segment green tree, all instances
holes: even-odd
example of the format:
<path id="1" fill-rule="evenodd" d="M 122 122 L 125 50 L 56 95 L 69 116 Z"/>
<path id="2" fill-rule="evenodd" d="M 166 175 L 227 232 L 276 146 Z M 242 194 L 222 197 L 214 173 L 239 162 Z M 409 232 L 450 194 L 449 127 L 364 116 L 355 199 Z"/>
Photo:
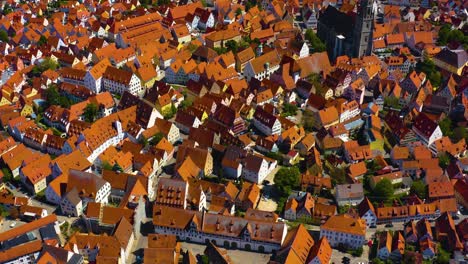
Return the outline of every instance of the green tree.
<path id="1" fill-rule="evenodd" d="M 312 29 L 307 29 L 305 34 L 305 38 L 310 44 L 312 48 L 312 53 L 321 52 L 326 51 L 326 46 L 318 37 Z"/>
<path id="2" fill-rule="evenodd" d="M 0 30 L 0 41 L 5 42 L 9 42 L 9 38 L 7 32 L 3 30 Z"/>
<path id="3" fill-rule="evenodd" d="M 372 261 L 373 264 L 384 264 L 386 263 L 378 258 L 374 258 Z"/>
<path id="4" fill-rule="evenodd" d="M 159 132 L 157 134 L 153 136 L 149 143 L 150 145 L 154 145 L 153 146 L 158 144 L 165 136 L 163 133 Z"/>
<path id="5" fill-rule="evenodd" d="M 193 101 L 192 100 L 187 98 L 187 96 L 183 96 L 185 97 L 185 101 L 184 99 L 179 106 L 180 109 L 186 109 L 192 105 L 193 103 Z"/>
<path id="6" fill-rule="evenodd" d="M 170 119 L 174 117 L 177 112 L 177 109 L 174 104 L 171 104 L 171 108 L 169 112 L 164 114 L 163 112 L 163 115 L 165 119 Z"/>
<path id="7" fill-rule="evenodd" d="M 448 264 L 450 261 L 451 257 L 450 253 L 445 250 L 438 244 L 437 248 L 437 252 L 436 263 L 439 264 Z"/>
<path id="8" fill-rule="evenodd" d="M 310 174 L 315 175 L 322 174 L 322 167 L 317 164 L 315 164 L 311 166 L 308 170 Z"/>
<path id="9" fill-rule="evenodd" d="M 48 105 L 58 105 L 67 108 L 70 106 L 70 101 L 65 97 L 60 95 L 56 86 L 55 85 L 51 85 L 45 92 L 46 98 Z"/>
<path id="10" fill-rule="evenodd" d="M 283 106 L 283 112 L 280 114 L 285 117 L 289 116 L 293 116 L 297 114 L 298 107 L 296 105 L 288 103 L 284 103 Z"/>
<path id="11" fill-rule="evenodd" d="M 462 45 L 463 45 L 464 49 L 468 49 L 468 36 L 467 36 L 460 30 L 456 29 L 452 29 L 450 24 L 444 24 L 440 29 L 438 33 L 438 44 L 442 46 L 446 45 L 451 42 L 456 42 Z"/>
<path id="12" fill-rule="evenodd" d="M 59 64 L 57 62 L 50 58 L 46 58 L 41 62 L 40 66 L 40 70 L 41 68 L 42 72 L 47 70 L 49 69 L 54 71 L 58 68 Z"/>
<path id="13" fill-rule="evenodd" d="M 3 174 L 3 181 L 6 182 L 10 182 L 14 180 L 13 176 L 11 172 L 8 168 L 5 167 L 1 169 L 1 170 Z"/>
<path id="14" fill-rule="evenodd" d="M 260 44 L 260 40 L 257 38 L 256 38 L 252 40 L 251 39 L 251 43 L 256 44 L 254 45 L 259 45 Z"/>
<path id="15" fill-rule="evenodd" d="M 138 141 L 138 142 L 144 146 L 145 147 L 149 145 L 149 143 L 148 139 L 144 136 L 142 135 Z"/>
<path id="16" fill-rule="evenodd" d="M 192 53 L 194 53 L 198 48 L 198 46 L 192 43 L 190 43 L 187 45 L 187 49 Z"/>
<path id="17" fill-rule="evenodd" d="M 170 0 L 158 0 L 157 3 L 158 6 L 167 5 L 170 3 Z"/>
<path id="18" fill-rule="evenodd" d="M 361 247 L 363 246 L 359 247 L 351 252 L 352 256 L 357 257 L 361 257 L 363 253 L 363 247 Z"/>
<path id="19" fill-rule="evenodd" d="M 315 122 L 315 118 L 314 113 L 310 110 L 306 109 L 303 114 L 301 122 L 305 130 L 309 132 L 313 131 Z"/>
<path id="20" fill-rule="evenodd" d="M 245 4 L 245 10 L 246 12 L 250 10 L 254 5 L 251 1 L 247 1 Z"/>
<path id="21" fill-rule="evenodd" d="M 13 12 L 13 8 L 9 5 L 11 4 L 6 3 L 4 6 L 3 10 L 3 14 L 5 15 L 9 14 Z"/>
<path id="22" fill-rule="evenodd" d="M 468 133 L 466 128 L 464 127 L 456 127 L 453 131 L 452 136 L 453 137 L 451 137 L 453 141 L 457 142 L 463 139 L 467 139 L 468 137 Z"/>
<path id="23" fill-rule="evenodd" d="M 55 71 L 58 67 L 59 66 L 57 62 L 56 62 L 50 58 L 46 58 L 38 65 L 34 66 L 31 72 L 33 76 L 38 77 L 45 71 L 51 69 L 49 70 Z"/>
<path id="24" fill-rule="evenodd" d="M 269 152 L 264 155 L 267 157 L 278 161 L 278 164 L 279 162 L 280 164 L 283 159 L 283 155 L 277 152 Z"/>
<path id="25" fill-rule="evenodd" d="M 251 44 L 252 42 L 252 41 L 249 35 L 245 35 L 247 36 L 243 36 L 242 39 L 243 41 L 248 43 Z"/>
<path id="26" fill-rule="evenodd" d="M 416 70 L 420 72 L 424 72 L 426 74 L 427 78 L 431 83 L 434 87 L 439 87 L 441 83 L 442 77 L 442 76 L 439 70 L 437 70 L 436 66 L 432 60 L 431 58 L 425 57 L 424 60 L 418 62 L 416 66 Z"/>
<path id="27" fill-rule="evenodd" d="M 202 255 L 201 257 L 201 261 L 199 261 L 203 264 L 209 264 L 210 262 L 209 257 L 206 255 Z"/>
<path id="28" fill-rule="evenodd" d="M 104 161 L 101 166 L 102 168 L 102 170 L 112 170 L 113 168 L 113 167 L 108 161 Z"/>
<path id="29" fill-rule="evenodd" d="M 239 47 L 238 42 L 233 40 L 230 40 L 225 43 L 225 44 L 227 51 L 227 52 L 232 51 L 235 55 L 238 51 Z"/>
<path id="30" fill-rule="evenodd" d="M 317 85 L 321 83 L 321 75 L 317 73 L 311 73 L 308 77 L 307 75 L 307 80 L 314 85 Z"/>
<path id="31" fill-rule="evenodd" d="M 95 121 L 97 117 L 99 112 L 99 108 L 97 104 L 93 103 L 90 103 L 86 105 L 83 115 L 84 115 L 85 121 L 91 123 Z"/>
<path id="32" fill-rule="evenodd" d="M 335 184 L 344 184 L 346 181 L 346 173 L 345 169 L 336 167 L 332 167 L 329 172 L 330 176 L 332 180 Z"/>
<path id="33" fill-rule="evenodd" d="M 43 35 L 42 34 L 38 42 L 38 45 L 41 46 L 45 45 L 47 42 L 47 38 Z"/>
<path id="34" fill-rule="evenodd" d="M 384 105 L 388 107 L 394 108 L 398 108 L 400 107 L 399 104 L 399 99 L 393 96 L 389 96 L 384 98 Z"/>
<path id="35" fill-rule="evenodd" d="M 451 32 L 451 28 L 450 25 L 446 24 L 440 28 L 440 29 L 438 33 L 438 45 L 439 45 L 443 46 L 447 44 L 448 40 L 449 33 Z"/>
<path id="36" fill-rule="evenodd" d="M 214 52 L 215 50 L 217 54 L 220 55 L 224 54 L 228 52 L 228 49 L 225 47 L 217 47 L 213 48 Z"/>
<path id="37" fill-rule="evenodd" d="M 453 126 L 452 122 L 450 118 L 447 117 L 443 119 L 438 123 L 441 130 L 444 136 L 450 136 L 452 133 Z"/>
<path id="38" fill-rule="evenodd" d="M 372 193 L 373 196 L 378 200 L 382 201 L 386 201 L 390 200 L 393 196 L 394 192 L 394 188 L 390 180 L 385 178 L 384 178 L 377 183 Z"/>
<path id="39" fill-rule="evenodd" d="M 366 190 L 370 190 L 371 188 L 370 180 L 372 176 L 367 174 L 363 176 L 363 182 L 362 180 L 363 186 L 363 188 Z"/>
<path id="40" fill-rule="evenodd" d="M 141 0 L 139 1 L 141 5 L 141 6 L 145 7 L 145 8 L 152 4 L 152 0 Z"/>
<path id="41" fill-rule="evenodd" d="M 112 168 L 113 171 L 118 172 L 123 172 L 123 170 L 121 166 L 116 162 Z"/>
<path id="42" fill-rule="evenodd" d="M 440 153 L 438 157 L 439 161 L 439 166 L 444 169 L 446 169 L 448 166 L 450 162 L 450 159 L 446 152 L 442 153 Z"/>
<path id="43" fill-rule="evenodd" d="M 410 191 L 412 194 L 416 194 L 419 198 L 424 199 L 427 197 L 427 191 L 426 186 L 422 180 L 418 180 L 414 181 L 410 189 Z"/>
<path id="44" fill-rule="evenodd" d="M 235 16 L 240 16 L 242 13 L 242 9 L 241 8 L 237 8 L 235 14 L 237 15 Z"/>
<path id="45" fill-rule="evenodd" d="M 290 194 L 293 189 L 298 187 L 300 182 L 300 172 L 298 168 L 296 167 L 281 167 L 275 175 L 274 179 L 275 187 L 278 191 L 280 194 L 280 196 L 286 197 Z"/>

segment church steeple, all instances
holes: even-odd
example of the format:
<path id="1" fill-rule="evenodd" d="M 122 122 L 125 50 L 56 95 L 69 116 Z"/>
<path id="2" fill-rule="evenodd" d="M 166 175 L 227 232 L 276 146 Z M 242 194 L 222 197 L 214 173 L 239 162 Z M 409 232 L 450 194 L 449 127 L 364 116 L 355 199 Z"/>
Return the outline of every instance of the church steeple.
<path id="1" fill-rule="evenodd" d="M 370 55 L 372 50 L 373 27 L 374 25 L 374 0 L 358 0 L 357 5 L 357 15 L 355 29 L 354 27 L 353 41 L 354 57 L 360 57 L 364 55 Z"/>

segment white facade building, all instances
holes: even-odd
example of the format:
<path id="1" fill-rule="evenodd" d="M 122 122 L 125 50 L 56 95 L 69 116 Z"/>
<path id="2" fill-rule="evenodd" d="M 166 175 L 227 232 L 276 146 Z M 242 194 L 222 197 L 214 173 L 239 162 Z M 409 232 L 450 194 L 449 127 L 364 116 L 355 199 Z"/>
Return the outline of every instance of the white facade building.
<path id="1" fill-rule="evenodd" d="M 105 72 L 103 76 L 103 88 L 108 91 L 112 93 L 121 94 L 125 91 L 127 91 L 134 95 L 138 96 L 143 93 L 143 88 L 141 84 L 141 81 L 138 76 L 130 72 L 122 70 L 112 67 L 108 67 Z"/>
<path id="2" fill-rule="evenodd" d="M 244 77 L 249 81 L 253 77 L 261 81 L 262 80 L 269 77 L 271 74 L 280 68 L 280 58 L 276 51 L 272 51 L 258 57 L 254 59 L 249 61 L 244 68 L 243 73 Z"/>
<path id="3" fill-rule="evenodd" d="M 227 216 L 202 212 L 190 211 L 178 208 L 166 207 L 161 206 L 154 209 L 155 215 L 153 219 L 155 233 L 176 235 L 180 240 L 201 243 L 206 243 L 211 242 L 218 246 L 269 253 L 280 249 L 287 235 L 287 228 L 285 224 L 281 222 L 269 222 L 249 220 L 239 217 Z M 186 225 L 181 222 L 167 221 L 174 214 L 179 215 L 178 219 L 182 220 Z M 249 224 L 252 228 L 246 228 Z"/>
<path id="4" fill-rule="evenodd" d="M 245 162 L 242 168 L 242 176 L 244 179 L 254 183 L 261 184 L 271 171 L 276 168 L 277 162 L 275 159 L 274 161 L 257 155 L 250 155 L 245 158 Z"/>
<path id="5" fill-rule="evenodd" d="M 349 215 L 346 214 L 342 215 L 331 216 L 321 227 L 320 233 L 320 237 L 325 236 L 329 242 L 332 247 L 338 247 L 339 245 L 343 245 L 352 248 L 358 248 L 364 245 L 366 241 L 365 237 L 366 233 L 366 226 L 363 220 L 359 218 L 355 218 Z"/>
<path id="6" fill-rule="evenodd" d="M 273 134 L 279 135 L 281 132 L 281 124 L 276 116 L 273 115 L 265 111 L 261 108 L 257 108 L 253 118 L 253 125 L 258 129 L 264 134 L 268 136 L 271 135 L 275 135 Z"/>

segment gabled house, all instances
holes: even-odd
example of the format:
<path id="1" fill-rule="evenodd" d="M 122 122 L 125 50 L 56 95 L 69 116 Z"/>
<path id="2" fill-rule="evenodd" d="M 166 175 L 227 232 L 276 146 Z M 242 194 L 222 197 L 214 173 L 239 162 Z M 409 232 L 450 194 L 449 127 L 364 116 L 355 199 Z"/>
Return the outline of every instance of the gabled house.
<path id="1" fill-rule="evenodd" d="M 280 65 L 280 58 L 276 51 L 274 50 L 255 58 L 248 62 L 244 68 L 243 73 L 247 80 L 250 81 L 251 78 L 255 78 L 261 81 L 262 80 L 269 77 L 272 73 L 279 69 Z"/>
<path id="2" fill-rule="evenodd" d="M 298 150 L 301 155 L 306 155 L 315 145 L 315 137 L 312 133 L 308 133 L 310 134 L 305 135 L 300 142 L 296 145 L 296 149 Z"/>
<path id="3" fill-rule="evenodd" d="M 141 82 L 137 75 L 131 72 L 123 70 L 111 66 L 107 67 L 102 76 L 102 85 L 104 89 L 112 93 L 122 94 L 126 91 L 134 95 L 141 95 L 143 91 L 142 87 Z"/>
<path id="4" fill-rule="evenodd" d="M 22 167 L 19 174 L 22 181 L 26 187 L 31 193 L 36 194 L 46 189 L 47 185 L 47 179 L 51 174 L 52 172 L 49 166 L 51 160 L 49 155 L 44 155 L 39 158 Z"/>
<path id="5" fill-rule="evenodd" d="M 272 135 L 280 134 L 281 132 L 281 123 L 280 123 L 278 118 L 272 114 L 266 111 L 262 108 L 261 107 L 257 107 L 253 118 L 253 122 L 254 126 L 267 136 Z"/>
<path id="6" fill-rule="evenodd" d="M 257 184 L 261 184 L 268 174 L 272 172 L 277 165 L 277 161 L 257 154 L 249 154 L 244 160 L 242 171 L 242 176 L 244 179 Z"/>
<path id="7" fill-rule="evenodd" d="M 278 139 L 278 141 L 281 145 L 287 149 L 291 150 L 292 149 L 304 138 L 305 134 L 304 128 L 302 127 L 291 126 L 290 128 L 286 130 L 281 133 Z"/>
<path id="8" fill-rule="evenodd" d="M 337 206 L 324 203 L 320 198 L 315 198 L 309 193 L 298 193 L 298 196 L 293 195 L 289 197 L 288 201 L 285 206 L 284 218 L 288 220 L 305 219 L 318 219 L 325 220 L 329 217 L 335 215 L 337 211 Z"/>
<path id="9" fill-rule="evenodd" d="M 360 217 L 365 220 L 367 227 L 373 227 L 377 225 L 377 218 L 373 204 L 370 201 L 366 196 L 358 206 L 358 210 L 359 216 Z"/>
<path id="10" fill-rule="evenodd" d="M 254 183 L 244 182 L 238 195 L 235 200 L 236 207 L 241 209 L 243 210 L 247 210 L 250 208 L 256 208 L 257 205 L 260 200 L 260 189 L 256 183 Z"/>
<path id="11" fill-rule="evenodd" d="M 189 133 L 191 127 L 198 128 L 201 124 L 201 120 L 200 120 L 195 116 L 183 111 L 178 111 L 175 120 L 175 124 L 179 129 L 181 131 L 187 134 Z"/>
<path id="12" fill-rule="evenodd" d="M 336 107 L 332 106 L 323 109 L 317 112 L 316 122 L 315 123 L 315 127 L 321 127 L 328 128 L 339 123 L 339 116 Z"/>
<path id="13" fill-rule="evenodd" d="M 365 221 L 360 218 L 359 217 L 355 218 L 347 214 L 341 215 L 331 216 L 325 223 L 321 225 L 320 230 L 320 237 L 325 237 L 329 240 L 332 247 L 338 247 L 340 243 L 352 248 L 358 248 L 362 246 L 365 242 L 366 226 Z"/>
<path id="14" fill-rule="evenodd" d="M 438 124 L 434 121 L 429 118 L 425 113 L 421 113 L 415 118 L 412 129 L 416 135 L 423 143 L 425 145 L 434 153 L 437 151 L 434 142 L 439 139 L 443 138 L 442 132 Z"/>

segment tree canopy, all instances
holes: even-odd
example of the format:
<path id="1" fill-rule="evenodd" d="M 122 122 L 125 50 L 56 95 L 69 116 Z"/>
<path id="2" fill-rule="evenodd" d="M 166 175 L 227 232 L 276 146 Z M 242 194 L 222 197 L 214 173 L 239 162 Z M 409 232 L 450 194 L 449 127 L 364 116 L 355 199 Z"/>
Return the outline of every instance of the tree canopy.
<path id="1" fill-rule="evenodd" d="M 39 40 L 37 44 L 40 46 L 42 46 L 46 44 L 47 42 L 47 38 L 43 35 L 42 35 Z"/>
<path id="2" fill-rule="evenodd" d="M 446 169 L 448 166 L 450 162 L 450 159 L 448 155 L 446 154 L 448 153 L 442 152 L 444 153 L 440 153 L 438 157 L 439 159 L 439 166 L 444 169 Z"/>
<path id="3" fill-rule="evenodd" d="M 153 136 L 149 142 L 150 145 L 156 145 L 166 136 L 163 133 L 159 132 L 157 134 Z"/>
<path id="4" fill-rule="evenodd" d="M 298 107 L 296 105 L 288 103 L 284 103 L 283 106 L 283 112 L 280 114 L 285 117 L 289 116 L 293 116 L 297 114 Z"/>
<path id="5" fill-rule="evenodd" d="M 8 42 L 9 40 L 9 38 L 7 32 L 3 30 L 0 30 L 0 41 L 4 42 Z"/>
<path id="6" fill-rule="evenodd" d="M 444 136 L 447 136 L 453 140 L 451 141 L 457 142 L 464 138 L 468 140 L 468 133 L 466 128 L 461 126 L 457 127 L 455 125 L 449 117 L 445 117 L 445 118 L 441 120 L 438 124 Z"/>
<path id="7" fill-rule="evenodd" d="M 463 46 L 466 51 L 468 48 L 468 36 L 467 36 L 461 31 L 457 29 L 452 29 L 450 24 L 444 24 L 440 29 L 438 33 L 438 44 L 442 46 L 447 45 L 447 44 L 452 42 L 456 42 Z"/>
<path id="8" fill-rule="evenodd" d="M 85 121 L 91 123 L 95 121 L 98 116 L 99 110 L 99 106 L 94 103 L 90 103 L 86 105 L 83 115 L 84 115 Z"/>
<path id="9" fill-rule="evenodd" d="M 48 105 L 58 105 L 63 107 L 66 108 L 70 107 L 71 103 L 69 99 L 67 97 L 60 95 L 56 86 L 55 85 L 51 85 L 45 92 L 46 98 Z"/>
<path id="10" fill-rule="evenodd" d="M 421 72 L 423 72 L 426 74 L 427 78 L 431 83 L 433 87 L 439 87 L 441 84 L 442 76 L 440 72 L 436 67 L 436 66 L 433 61 L 429 58 L 425 58 L 424 60 L 418 62 L 416 66 L 416 69 Z"/>
<path id="11" fill-rule="evenodd" d="M 378 200 L 383 201 L 387 201 L 392 198 L 392 197 L 394 193 L 394 188 L 390 180 L 385 178 L 384 178 L 377 183 L 372 193 L 373 196 Z"/>
<path id="12" fill-rule="evenodd" d="M 310 44 L 312 48 L 312 53 L 326 51 L 326 46 L 318 37 L 315 32 L 311 29 L 307 29 L 305 33 L 305 38 Z"/>
<path id="13" fill-rule="evenodd" d="M 410 189 L 410 192 L 413 194 L 417 195 L 419 198 L 424 199 L 427 197 L 427 191 L 426 186 L 422 180 L 416 180 L 418 181 L 414 181 Z"/>
<path id="14" fill-rule="evenodd" d="M 314 114 L 311 110 L 306 109 L 303 114 L 302 118 L 301 123 L 306 131 L 311 132 L 314 128 L 315 119 Z"/>
<path id="15" fill-rule="evenodd" d="M 55 71 L 59 66 L 59 64 L 52 59 L 50 58 L 46 58 L 38 65 L 34 66 L 32 70 L 31 71 L 32 75 L 38 77 L 45 71 L 51 69 L 49 70 Z"/>
<path id="16" fill-rule="evenodd" d="M 346 181 L 346 172 L 344 168 L 332 167 L 329 172 L 330 176 L 332 180 L 335 184 L 344 184 Z"/>
<path id="17" fill-rule="evenodd" d="M 275 175 L 274 179 L 275 185 L 281 196 L 288 196 L 293 189 L 298 187 L 300 182 L 300 172 L 298 168 L 296 167 L 281 167 Z"/>

